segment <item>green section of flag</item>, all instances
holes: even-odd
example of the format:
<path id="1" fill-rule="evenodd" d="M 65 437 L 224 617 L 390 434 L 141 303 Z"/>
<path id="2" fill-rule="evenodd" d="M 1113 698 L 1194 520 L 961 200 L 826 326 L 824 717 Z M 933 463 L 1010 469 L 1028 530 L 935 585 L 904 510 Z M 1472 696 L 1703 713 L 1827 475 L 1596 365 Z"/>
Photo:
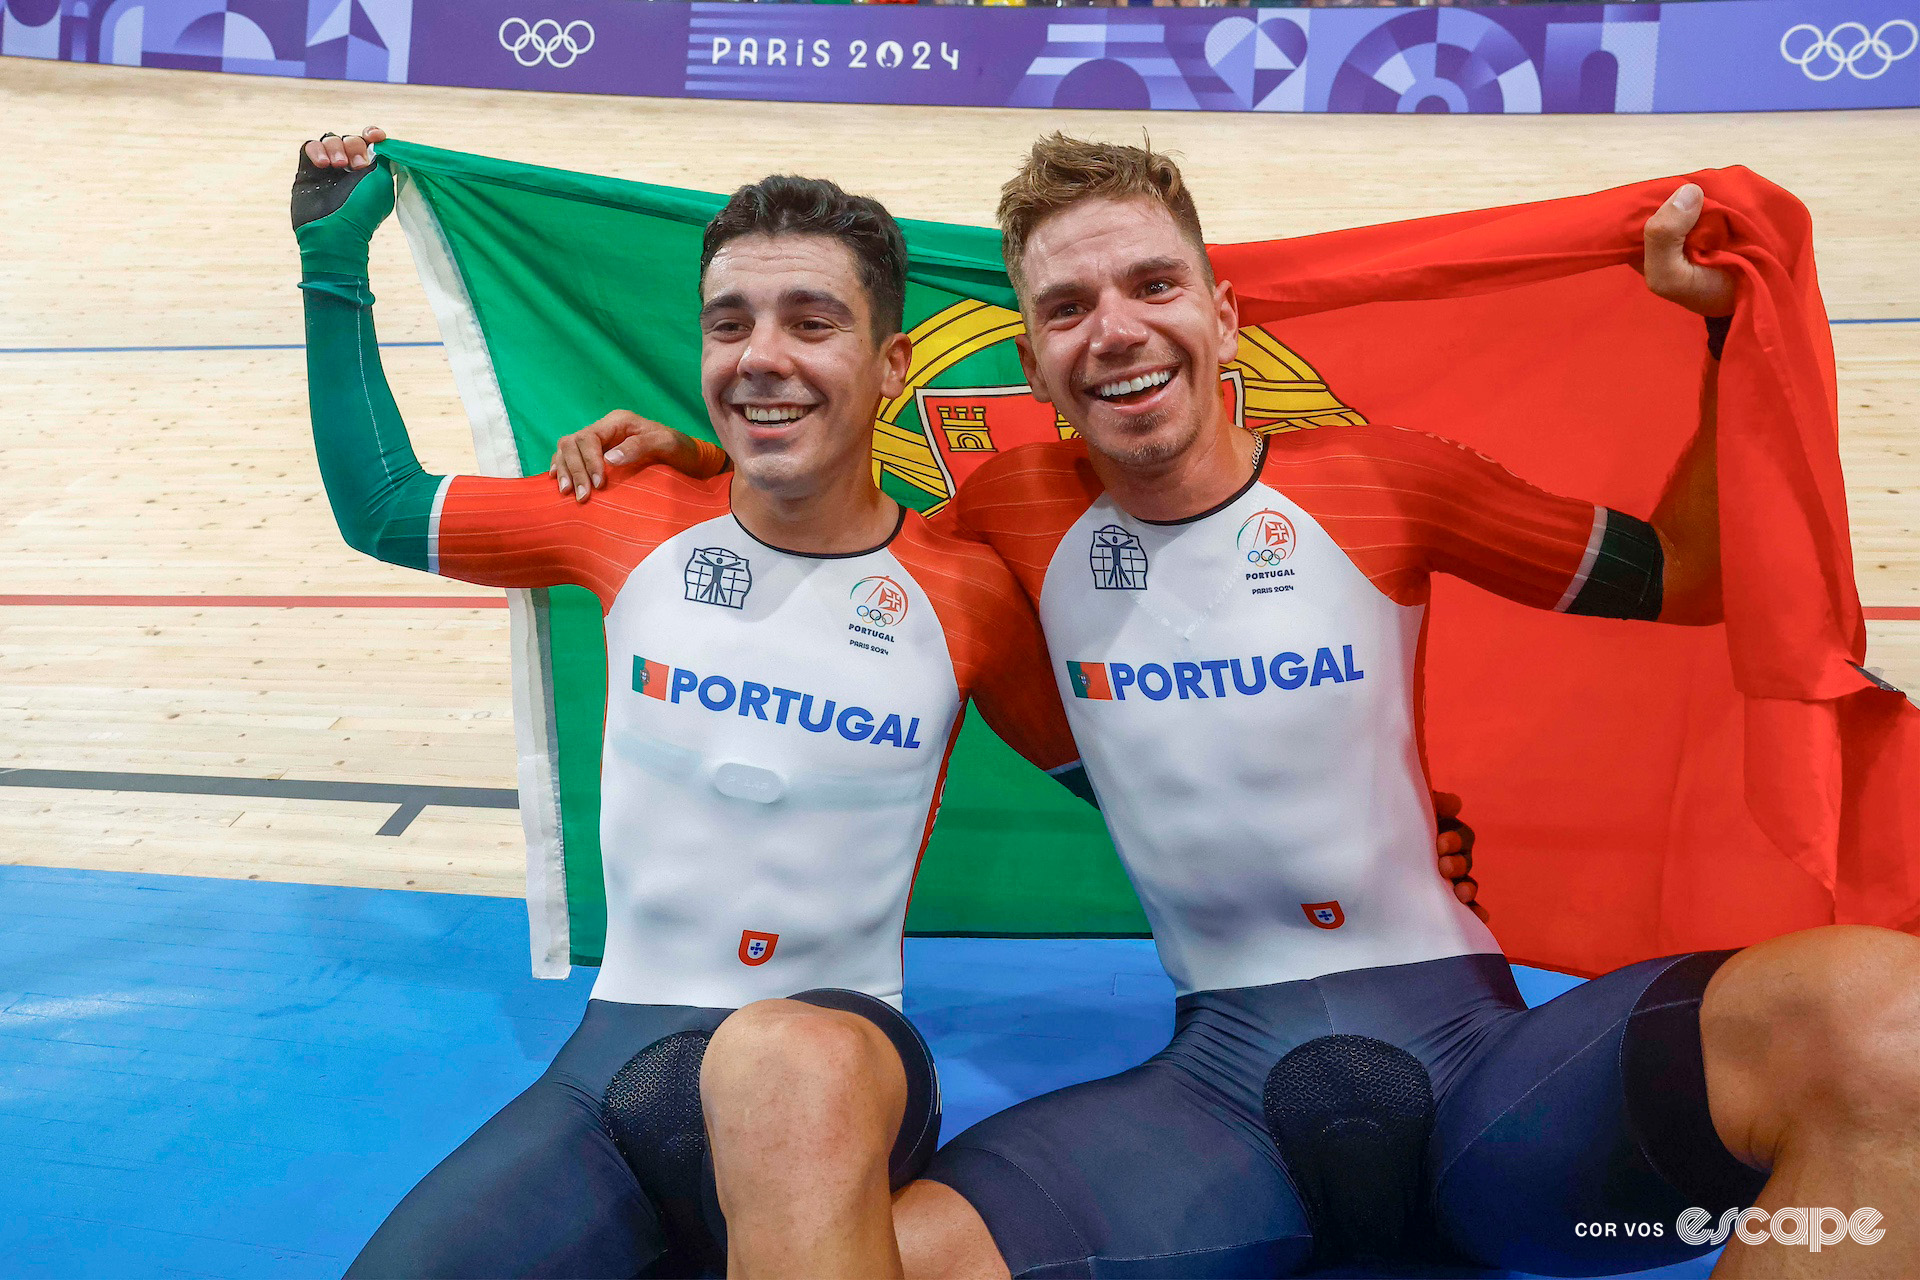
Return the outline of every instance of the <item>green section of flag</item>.
<path id="1" fill-rule="evenodd" d="M 479 437 L 497 431 L 522 475 L 545 472 L 557 439 L 616 408 L 628 408 L 700 437 L 713 438 L 698 394 L 698 254 L 701 231 L 723 197 L 523 165 L 390 141 L 379 148 L 431 213 L 432 229 L 457 280 L 430 281 L 456 373 Z M 1142 934 L 1147 925 L 1094 810 L 1017 757 L 972 716 L 954 753 L 939 824 L 921 871 L 908 924 L 916 932 L 995 934 Z M 545 743 L 520 742 L 521 754 L 549 757 L 558 801 L 571 959 L 597 964 L 604 941 L 605 910 L 598 845 L 600 756 L 607 671 L 599 601 L 582 587 L 547 591 L 536 646 L 515 659 L 538 669 L 515 672 L 549 706 L 551 733 Z M 907 311 L 909 329 L 970 299 L 1009 309 L 1016 304 L 1000 263 L 998 233 L 977 228 L 905 221 L 911 256 Z M 940 474 L 924 446 L 917 410 L 910 402 L 893 419 L 900 455 L 881 478 L 884 490 L 916 509 L 940 502 Z M 928 381 L 938 387 L 1007 386 L 1022 381 L 1012 343 L 1004 340 L 963 358 Z M 505 412 L 505 424 L 489 424 L 480 408 L 490 378 Z"/>

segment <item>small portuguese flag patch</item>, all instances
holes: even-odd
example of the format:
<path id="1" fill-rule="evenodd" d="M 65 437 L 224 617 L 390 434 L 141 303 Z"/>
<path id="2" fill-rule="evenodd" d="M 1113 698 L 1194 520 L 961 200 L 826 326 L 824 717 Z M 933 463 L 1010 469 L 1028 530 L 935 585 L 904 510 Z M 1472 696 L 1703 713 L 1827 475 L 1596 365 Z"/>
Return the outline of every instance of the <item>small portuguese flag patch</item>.
<path id="1" fill-rule="evenodd" d="M 1076 696 L 1083 699 L 1112 700 L 1113 694 L 1105 663 L 1069 661 L 1066 665 L 1071 685 Z"/>

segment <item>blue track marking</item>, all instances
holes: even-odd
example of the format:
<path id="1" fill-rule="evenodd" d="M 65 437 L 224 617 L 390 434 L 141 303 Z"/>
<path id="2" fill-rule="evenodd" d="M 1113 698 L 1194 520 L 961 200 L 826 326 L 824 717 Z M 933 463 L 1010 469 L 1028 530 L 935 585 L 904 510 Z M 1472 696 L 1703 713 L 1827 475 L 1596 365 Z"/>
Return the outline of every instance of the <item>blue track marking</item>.
<path id="1" fill-rule="evenodd" d="M 547 983 L 528 977 L 525 905 L 518 899 L 0 866 L 8 928 L 0 931 L 0 1277 L 337 1277 L 389 1210 L 431 1166 L 541 1073 L 584 1010 L 594 971 Z M 1001 1107 L 1049 1089 L 1127 1068 L 1161 1048 L 1171 1028 L 1172 988 L 1146 941 L 915 939 L 906 943 L 908 1006 L 939 1058 L 948 1136 Z M 1576 983 L 1558 975 L 1519 970 L 1522 992 L 1534 1003 Z M 1711 1258 L 1650 1275 L 1706 1276 Z"/>

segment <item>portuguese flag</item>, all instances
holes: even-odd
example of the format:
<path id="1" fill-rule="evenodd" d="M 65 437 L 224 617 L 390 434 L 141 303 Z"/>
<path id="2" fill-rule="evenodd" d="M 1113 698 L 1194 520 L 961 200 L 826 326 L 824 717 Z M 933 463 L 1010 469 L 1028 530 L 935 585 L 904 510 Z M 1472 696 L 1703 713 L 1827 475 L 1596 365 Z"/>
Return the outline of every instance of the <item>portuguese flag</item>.
<path id="1" fill-rule="evenodd" d="M 1920 710 L 1861 670 L 1866 636 L 1853 580 L 1839 459 L 1833 357 L 1802 205 L 1750 171 L 1692 174 L 1708 195 L 1695 253 L 1736 273 L 1742 293 L 1722 367 L 1719 456 L 1727 623 L 1709 628 L 1664 627 L 1534 612 L 1436 578 L 1426 646 L 1424 733 L 1434 785 L 1459 792 L 1481 837 L 1475 865 L 1497 934 L 1514 960 L 1585 974 L 1679 950 L 1736 945 L 1835 920 L 1913 929 L 1920 920 Z M 1582 197 L 1213 250 L 1216 271 L 1237 286 L 1246 326 L 1221 391 L 1237 421 L 1258 432 L 1331 431 L 1368 420 L 1417 427 L 1470 444 L 1540 486 L 1647 516 L 1694 427 L 1706 349 L 1700 320 L 1650 296 L 1636 273 L 1640 226 L 1682 179 L 1667 179 Z M 724 198 L 387 142 L 406 227 L 489 475 L 544 473 L 557 437 L 622 407 L 711 439 L 698 391 L 697 266 L 701 229 Z M 906 318 L 915 353 L 906 391 L 877 411 L 874 468 L 882 488 L 909 507 L 934 509 L 990 454 L 1071 431 L 1024 387 L 1012 339 L 1022 329 L 993 230 L 902 220 L 912 254 Z M 1146 924 L 1095 814 L 969 721 L 907 922 L 913 932 L 988 935 L 1139 935 Z M 583 588 L 512 593 L 516 725 L 536 973 L 598 962 L 604 936 L 598 789 L 606 672 L 599 605 Z M 1104 667 L 1070 665 L 1073 695 L 1111 697 Z M 669 674 L 647 661 L 632 677 L 649 694 Z M 1285 741 L 1248 741 L 1247 753 L 1312 749 Z"/>
<path id="2" fill-rule="evenodd" d="M 1076 697 L 1100 700 L 1112 700 L 1113 694 L 1105 664 L 1091 662 L 1069 661 L 1066 666 L 1072 691 Z"/>

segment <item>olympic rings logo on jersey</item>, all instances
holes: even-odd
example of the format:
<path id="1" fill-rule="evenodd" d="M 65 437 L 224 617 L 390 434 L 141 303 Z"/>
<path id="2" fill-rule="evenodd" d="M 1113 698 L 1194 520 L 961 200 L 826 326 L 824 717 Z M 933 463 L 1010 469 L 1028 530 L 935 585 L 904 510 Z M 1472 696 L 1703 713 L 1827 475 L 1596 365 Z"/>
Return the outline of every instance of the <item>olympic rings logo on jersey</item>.
<path id="1" fill-rule="evenodd" d="M 556 69 L 566 69 L 595 46 L 596 34 L 591 24 L 583 20 L 574 20 L 563 26 L 552 18 L 543 18 L 531 24 L 519 17 L 511 17 L 502 22 L 498 34 L 500 44 L 523 66 L 532 67 L 544 62 Z M 510 38 L 509 29 L 517 26 L 519 32 Z M 578 33 L 584 31 L 584 44 Z M 559 55 L 564 50 L 564 62 Z"/>
<path id="2" fill-rule="evenodd" d="M 1296 533 L 1289 519 L 1282 513 L 1264 508 L 1244 521 L 1236 536 L 1236 546 L 1245 553 L 1249 564 L 1276 565 L 1289 558 L 1296 544 Z"/>
<path id="3" fill-rule="evenodd" d="M 1852 21 L 1841 23 L 1825 34 L 1815 25 L 1803 22 L 1788 29 L 1780 40 L 1780 52 L 1784 60 L 1800 68 L 1811 81 L 1824 82 L 1835 79 L 1844 71 L 1863 81 L 1880 78 L 1894 63 L 1911 56 L 1920 45 L 1920 27 L 1906 18 L 1894 18 L 1870 32 L 1865 24 Z M 1907 36 L 1905 47 L 1897 49 L 1887 37 L 1890 30 Z"/>
<path id="4" fill-rule="evenodd" d="M 855 613 L 857 617 L 876 626 L 889 628 L 897 626 L 907 614 L 909 605 L 906 592 L 896 581 L 883 575 L 875 575 L 861 579 L 851 589 L 849 597 L 855 601 Z"/>

